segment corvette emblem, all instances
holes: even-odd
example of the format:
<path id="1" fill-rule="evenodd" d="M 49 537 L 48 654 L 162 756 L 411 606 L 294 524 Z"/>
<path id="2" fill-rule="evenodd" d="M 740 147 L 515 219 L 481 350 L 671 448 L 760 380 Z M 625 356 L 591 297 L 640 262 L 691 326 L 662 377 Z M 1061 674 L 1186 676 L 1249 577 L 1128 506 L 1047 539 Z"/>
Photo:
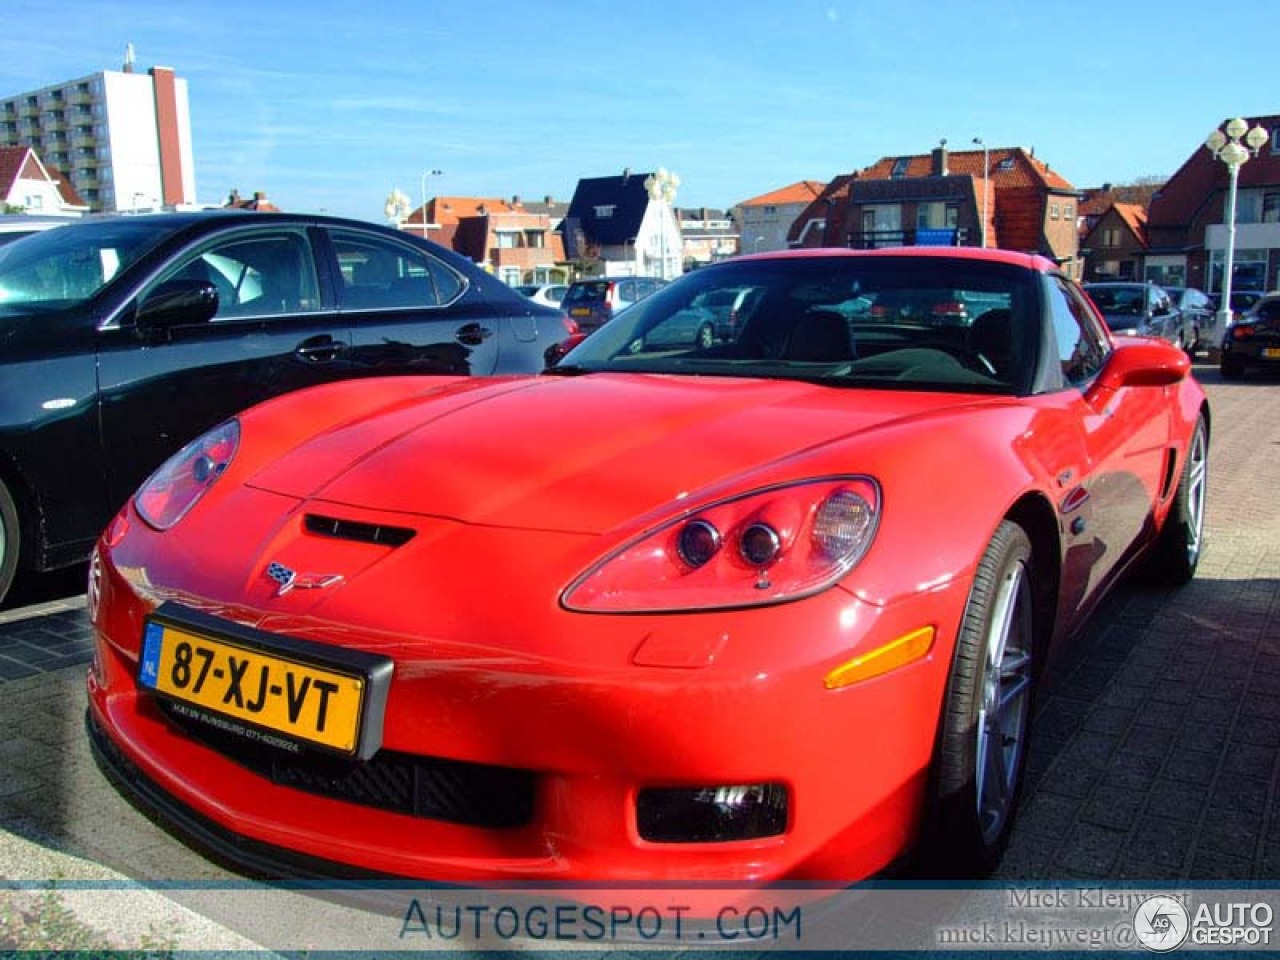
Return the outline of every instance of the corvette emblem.
<path id="1" fill-rule="evenodd" d="M 279 585 L 275 595 L 282 596 L 294 589 L 324 589 L 341 583 L 345 578 L 340 574 L 301 574 L 278 562 L 270 562 L 265 574 Z"/>

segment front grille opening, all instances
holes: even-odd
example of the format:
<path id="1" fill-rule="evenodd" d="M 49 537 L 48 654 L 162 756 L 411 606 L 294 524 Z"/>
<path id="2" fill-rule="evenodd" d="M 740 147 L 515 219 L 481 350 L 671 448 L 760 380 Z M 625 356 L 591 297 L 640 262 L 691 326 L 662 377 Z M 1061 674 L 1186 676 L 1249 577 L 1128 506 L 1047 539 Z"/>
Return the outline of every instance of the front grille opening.
<path id="1" fill-rule="evenodd" d="M 308 513 L 304 519 L 304 527 L 307 532 L 317 535 L 359 542 L 396 547 L 402 546 L 415 536 L 416 531 L 411 528 L 366 523 Z"/>
<path id="2" fill-rule="evenodd" d="M 366 762 L 319 754 L 303 748 L 298 754 L 289 754 L 179 714 L 164 699 L 156 700 L 163 714 L 185 733 L 272 782 L 310 793 L 356 804 L 427 819 L 492 829 L 508 829 L 526 825 L 533 819 L 536 776 L 531 771 L 381 750 Z"/>

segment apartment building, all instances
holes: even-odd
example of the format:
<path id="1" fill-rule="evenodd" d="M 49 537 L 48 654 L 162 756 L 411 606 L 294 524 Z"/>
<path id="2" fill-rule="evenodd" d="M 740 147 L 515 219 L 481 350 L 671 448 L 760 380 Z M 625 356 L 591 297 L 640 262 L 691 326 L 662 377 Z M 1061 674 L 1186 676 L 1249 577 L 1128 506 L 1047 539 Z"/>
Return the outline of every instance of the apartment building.
<path id="1" fill-rule="evenodd" d="M 46 165 L 66 178 L 93 212 L 127 212 L 174 208 L 197 203 L 187 82 L 170 67 L 156 66 L 143 73 L 136 71 L 131 47 L 121 70 L 110 70 L 32 90 L 0 97 L 0 146 L 27 146 L 35 150 Z"/>

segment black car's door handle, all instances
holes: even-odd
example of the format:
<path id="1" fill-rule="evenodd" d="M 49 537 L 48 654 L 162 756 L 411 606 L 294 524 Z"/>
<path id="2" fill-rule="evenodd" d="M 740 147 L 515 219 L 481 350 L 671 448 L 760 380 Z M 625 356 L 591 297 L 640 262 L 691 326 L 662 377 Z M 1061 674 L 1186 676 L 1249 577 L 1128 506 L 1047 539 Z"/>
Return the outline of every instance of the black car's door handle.
<path id="1" fill-rule="evenodd" d="M 456 338 L 460 343 L 470 346 L 478 346 L 485 340 L 493 335 L 493 330 L 479 323 L 470 323 L 459 328 L 456 334 Z"/>
<path id="2" fill-rule="evenodd" d="M 334 361 L 345 348 L 344 343 L 328 335 L 319 335 L 303 341 L 295 349 L 294 353 L 307 363 L 328 363 Z"/>

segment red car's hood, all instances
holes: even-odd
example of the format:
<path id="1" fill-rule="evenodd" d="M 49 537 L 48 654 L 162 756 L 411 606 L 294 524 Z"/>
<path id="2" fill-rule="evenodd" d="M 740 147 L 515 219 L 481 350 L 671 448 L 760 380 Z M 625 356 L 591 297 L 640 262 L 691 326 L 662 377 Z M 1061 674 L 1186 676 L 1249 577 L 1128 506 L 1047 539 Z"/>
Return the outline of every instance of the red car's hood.
<path id="1" fill-rule="evenodd" d="M 464 384 L 321 434 L 292 450 L 252 477 L 251 486 L 293 496 L 384 511 L 451 518 L 468 523 L 596 534 L 703 487 L 837 438 L 957 403 L 954 395 L 836 389 L 796 381 L 726 380 L 637 375 L 594 375 Z"/>

